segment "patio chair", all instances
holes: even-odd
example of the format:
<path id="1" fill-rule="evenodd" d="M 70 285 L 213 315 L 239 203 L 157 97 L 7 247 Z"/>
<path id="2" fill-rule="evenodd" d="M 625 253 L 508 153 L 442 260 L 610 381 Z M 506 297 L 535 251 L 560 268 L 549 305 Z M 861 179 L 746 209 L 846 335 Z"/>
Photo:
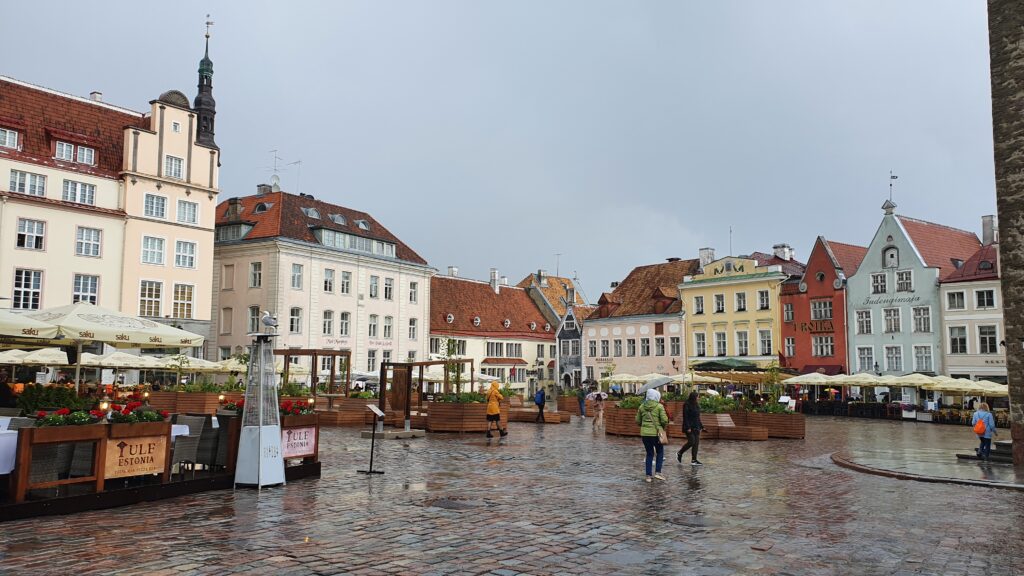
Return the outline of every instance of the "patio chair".
<path id="1" fill-rule="evenodd" d="M 187 425 L 189 429 L 189 435 L 177 436 L 174 442 L 172 457 L 172 466 L 178 464 L 182 480 L 184 478 L 185 463 L 190 464 L 193 478 L 195 477 L 195 464 L 197 460 L 198 450 L 205 421 L 203 417 L 188 416 L 179 414 L 175 418 L 175 423 Z"/>
<path id="2" fill-rule="evenodd" d="M 228 453 L 229 425 L 230 419 L 234 414 L 229 415 L 218 415 L 218 436 L 216 452 L 214 463 L 216 467 L 223 468 L 227 466 Z"/>
<path id="3" fill-rule="evenodd" d="M 11 416 L 15 417 L 20 416 L 22 411 L 20 408 L 0 407 L 0 416 Z"/>
<path id="4" fill-rule="evenodd" d="M 33 418 L 19 417 L 12 417 L 8 425 L 8 430 L 15 430 L 21 428 L 29 428 L 35 426 L 35 421 Z"/>
<path id="5" fill-rule="evenodd" d="M 196 459 L 196 463 L 203 465 L 204 469 L 210 469 L 215 463 L 219 432 L 219 428 L 215 428 L 212 423 L 213 415 L 189 413 L 184 416 L 202 418 L 204 422 Z"/>
<path id="6" fill-rule="evenodd" d="M 89 476 L 93 473 L 93 469 L 95 444 L 90 442 L 78 442 L 73 445 L 73 455 L 70 468 L 70 477 L 82 477 Z"/>
<path id="7" fill-rule="evenodd" d="M 61 443 L 59 444 L 45 444 L 35 446 L 32 450 L 32 457 L 29 477 L 32 484 L 55 481 L 67 478 L 69 475 L 75 447 L 74 443 Z M 46 491 L 53 490 L 53 496 L 59 496 L 60 486 L 44 490 Z"/>

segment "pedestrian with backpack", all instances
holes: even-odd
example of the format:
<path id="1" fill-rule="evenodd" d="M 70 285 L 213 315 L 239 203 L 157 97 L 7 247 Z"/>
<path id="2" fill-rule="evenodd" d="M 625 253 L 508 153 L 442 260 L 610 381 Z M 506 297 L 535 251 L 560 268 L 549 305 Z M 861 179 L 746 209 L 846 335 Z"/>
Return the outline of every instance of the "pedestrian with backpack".
<path id="1" fill-rule="evenodd" d="M 538 413 L 535 422 L 544 423 L 544 408 L 546 401 L 546 395 L 543 387 L 539 387 L 534 397 L 534 401 L 538 409 Z"/>
<path id="2" fill-rule="evenodd" d="M 661 394 L 655 389 L 649 389 L 646 394 L 646 399 L 637 410 L 636 422 L 640 427 L 640 434 L 646 452 L 645 461 L 645 481 L 649 483 L 654 478 L 664 481 L 665 477 L 661 474 L 664 457 L 664 446 L 667 442 L 667 433 L 665 427 L 670 423 L 664 407 L 660 402 Z M 656 453 L 656 460 L 652 477 L 652 463 Z"/>
<path id="3" fill-rule="evenodd" d="M 974 433 L 979 436 L 980 446 L 976 450 L 977 457 L 983 461 L 988 461 L 990 456 L 992 437 L 997 434 L 995 421 L 988 404 L 984 402 L 981 402 L 972 417 L 972 424 Z"/>

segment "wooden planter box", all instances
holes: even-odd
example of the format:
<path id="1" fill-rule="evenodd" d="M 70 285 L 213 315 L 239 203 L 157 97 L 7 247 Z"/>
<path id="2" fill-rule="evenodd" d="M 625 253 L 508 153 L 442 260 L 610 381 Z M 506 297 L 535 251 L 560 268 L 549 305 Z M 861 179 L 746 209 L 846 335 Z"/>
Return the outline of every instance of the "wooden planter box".
<path id="1" fill-rule="evenodd" d="M 178 392 L 175 412 L 186 414 L 205 414 L 214 415 L 220 406 L 219 393 L 212 393 L 204 392 L 198 393 Z"/>
<path id="2" fill-rule="evenodd" d="M 461 403 L 429 402 L 427 406 L 427 430 L 431 432 L 483 432 L 487 431 L 486 411 L 487 407 L 486 403 Z M 509 404 L 507 400 L 503 400 L 500 404 L 501 417 L 500 422 L 502 429 L 507 426 L 508 420 Z"/>
<path id="3" fill-rule="evenodd" d="M 640 436 L 640 427 L 635 421 L 637 409 L 620 408 L 611 403 L 605 406 L 605 432 L 609 434 L 628 436 Z"/>
<path id="4" fill-rule="evenodd" d="M 102 424 L 77 426 L 33 427 L 19 429 L 15 467 L 11 474 L 12 496 L 16 503 L 24 502 L 27 492 L 34 489 L 57 488 L 62 485 L 77 484 L 92 484 L 96 493 L 104 491 L 104 467 L 106 440 L 109 426 Z M 92 475 L 31 484 L 31 464 L 33 447 L 38 445 L 81 442 L 96 444 L 93 453 Z"/>
<path id="5" fill-rule="evenodd" d="M 704 428 L 701 438 L 708 439 L 751 440 L 768 440 L 768 429 L 762 426 L 749 425 L 751 413 L 743 412 L 736 413 L 714 414 L 701 414 L 701 421 Z"/>
<path id="6" fill-rule="evenodd" d="M 683 401 L 666 401 L 665 403 L 666 411 L 671 422 L 679 422 L 681 425 L 682 419 L 682 412 L 685 402 Z"/>
<path id="7" fill-rule="evenodd" d="M 321 425 L 350 426 L 360 426 L 366 424 L 366 415 L 371 414 L 366 405 L 377 405 L 378 400 L 374 398 L 367 399 L 339 397 L 332 400 L 333 408 L 327 409 L 327 399 L 319 399 L 316 406 L 319 412 Z"/>
<path id="8" fill-rule="evenodd" d="M 170 412 L 177 412 L 177 392 L 154 391 L 151 392 L 148 400 L 151 407 L 157 410 L 166 410 Z"/>
<path id="9" fill-rule="evenodd" d="M 532 409 L 518 408 L 514 408 L 509 411 L 509 421 L 517 422 L 536 423 L 537 412 L 536 408 Z M 563 413 L 559 412 L 545 410 L 543 420 L 544 424 L 557 424 L 562 422 L 562 417 Z"/>
<path id="10" fill-rule="evenodd" d="M 169 437 L 171 428 L 170 422 L 141 422 L 139 423 L 117 423 L 108 425 L 109 430 L 108 435 L 109 438 L 123 438 L 164 435 Z"/>
<path id="11" fill-rule="evenodd" d="M 560 412 L 566 412 L 572 415 L 579 416 L 579 407 L 577 399 L 574 397 L 568 398 L 563 396 L 559 396 L 557 402 L 557 410 Z"/>
<path id="12" fill-rule="evenodd" d="M 797 413 L 774 414 L 750 412 L 746 413 L 742 423 L 736 420 L 736 414 L 732 415 L 737 425 L 760 427 L 766 428 L 768 436 L 772 438 L 801 439 L 805 438 L 806 424 L 805 415 Z"/>

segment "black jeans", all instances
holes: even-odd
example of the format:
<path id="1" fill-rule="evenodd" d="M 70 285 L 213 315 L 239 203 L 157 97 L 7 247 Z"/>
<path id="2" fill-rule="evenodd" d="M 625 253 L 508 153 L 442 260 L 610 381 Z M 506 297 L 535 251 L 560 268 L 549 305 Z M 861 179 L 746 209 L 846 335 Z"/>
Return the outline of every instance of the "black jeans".
<path id="1" fill-rule="evenodd" d="M 540 403 L 542 404 L 537 404 L 538 410 L 538 414 L 535 420 L 535 422 L 539 422 L 543 423 L 544 421 L 544 403 Z"/>
<path id="2" fill-rule="evenodd" d="M 698 452 L 700 440 L 700 429 L 694 429 L 686 433 L 687 443 L 679 450 L 680 457 L 687 449 L 692 449 L 691 456 L 691 461 L 698 461 Z"/>

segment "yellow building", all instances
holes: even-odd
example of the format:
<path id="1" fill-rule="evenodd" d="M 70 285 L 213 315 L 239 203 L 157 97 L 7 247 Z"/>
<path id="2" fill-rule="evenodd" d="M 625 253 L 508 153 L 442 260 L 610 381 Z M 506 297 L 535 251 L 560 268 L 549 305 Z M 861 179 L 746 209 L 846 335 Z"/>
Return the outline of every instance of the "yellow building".
<path id="1" fill-rule="evenodd" d="M 763 368 L 777 360 L 781 344 L 780 327 L 782 322 L 779 299 L 782 283 L 801 274 L 804 266 L 793 259 L 792 249 L 786 244 L 774 246 L 774 254 L 756 253 L 746 256 L 713 259 L 713 252 L 708 249 L 702 250 L 702 268 L 698 274 L 686 277 L 678 287 L 685 314 L 685 331 L 687 339 L 688 362 L 692 364 L 713 360 L 731 359 L 754 363 Z"/>

